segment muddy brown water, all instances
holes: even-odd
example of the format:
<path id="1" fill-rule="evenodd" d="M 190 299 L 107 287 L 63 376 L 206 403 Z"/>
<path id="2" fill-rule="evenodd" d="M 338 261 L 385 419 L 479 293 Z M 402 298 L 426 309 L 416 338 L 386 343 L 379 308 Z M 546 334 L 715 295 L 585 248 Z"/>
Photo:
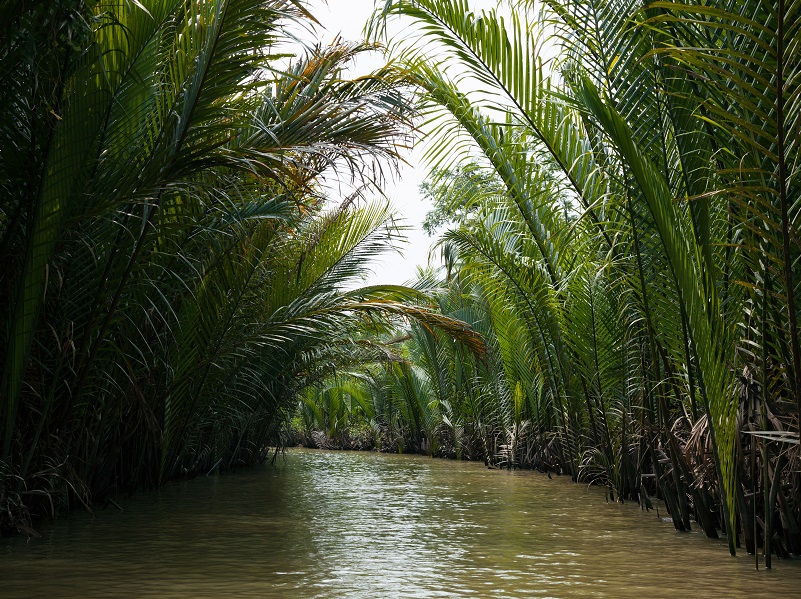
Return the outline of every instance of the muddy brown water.
<path id="1" fill-rule="evenodd" d="M 774 571 L 754 571 L 753 556 L 730 557 L 724 542 L 706 539 L 701 532 L 679 533 L 652 513 L 641 512 L 635 504 L 606 504 L 603 491 L 532 472 L 488 470 L 480 464 L 368 453 L 291 450 L 276 467 L 266 466 L 229 475 L 172 484 L 158 492 L 143 493 L 120 502 L 125 511 L 104 510 L 92 515 L 80 513 L 40 529 L 41 539 L 0 538 L 0 597 L 128 597 L 399 598 L 648 597 L 801 598 L 801 560 L 774 560 Z"/>

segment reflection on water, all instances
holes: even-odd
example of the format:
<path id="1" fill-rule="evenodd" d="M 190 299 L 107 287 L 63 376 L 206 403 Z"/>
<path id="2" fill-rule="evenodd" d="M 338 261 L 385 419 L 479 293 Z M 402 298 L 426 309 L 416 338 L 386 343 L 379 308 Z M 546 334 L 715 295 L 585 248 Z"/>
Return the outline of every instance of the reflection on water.
<path id="1" fill-rule="evenodd" d="M 157 493 L 141 494 L 123 503 L 124 512 L 101 511 L 96 517 L 80 514 L 42 529 L 42 539 L 0 539 L 0 591 L 3 597 L 267 597 L 279 598 L 503 597 L 674 597 L 690 594 L 697 597 L 795 597 L 801 595 L 801 562 L 774 560 L 773 572 L 754 572 L 753 555 L 731 559 L 723 542 L 709 541 L 701 533 L 682 534 L 633 505 L 605 504 L 603 492 L 534 473 L 488 470 L 480 465 L 407 456 L 292 450 L 276 468 L 268 466 L 220 478 L 205 478 L 169 486 Z"/>

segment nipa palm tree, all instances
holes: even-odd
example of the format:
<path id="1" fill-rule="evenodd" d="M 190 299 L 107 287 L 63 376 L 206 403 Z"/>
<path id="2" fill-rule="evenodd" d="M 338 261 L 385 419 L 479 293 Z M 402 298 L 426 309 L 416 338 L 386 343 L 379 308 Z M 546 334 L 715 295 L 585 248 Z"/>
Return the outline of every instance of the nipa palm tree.
<path id="1" fill-rule="evenodd" d="M 784 466 L 798 461 L 798 452 L 778 443 L 763 448 L 764 481 L 743 462 L 744 428 L 769 438 L 799 427 L 798 257 L 798 125 L 799 7 L 785 2 L 688 5 L 669 2 L 623 3 L 589 0 L 506 3 L 506 16 L 494 10 L 475 14 L 467 1 L 389 0 L 378 9 L 372 30 L 377 36 L 388 18 L 399 15 L 413 22 L 419 34 L 396 43 L 401 60 L 414 75 L 427 103 L 433 144 L 428 155 L 438 168 L 478 155 L 505 185 L 505 199 L 486 208 L 484 218 L 445 234 L 458 247 L 466 272 L 492 296 L 502 296 L 522 315 L 538 355 L 528 362 L 545 384 L 557 417 L 551 423 L 573 475 L 605 481 L 623 498 L 658 492 L 668 505 L 677 529 L 690 527 L 690 512 L 711 537 L 722 526 L 734 554 L 738 527 L 752 551 L 757 539 L 743 485 L 765 487 L 765 522 L 778 504 L 790 529 L 783 540 L 796 548 L 800 505 L 766 492 L 786 484 L 797 490 L 800 480 Z M 712 448 L 713 477 L 686 441 L 701 435 Z M 781 437 L 797 448 L 797 434 Z"/>
<path id="2" fill-rule="evenodd" d="M 371 187 L 394 162 L 410 126 L 404 73 L 390 65 L 351 81 L 341 69 L 371 45 L 337 43 L 292 57 L 280 53 L 287 23 L 312 19 L 301 3 L 290 0 L 68 0 L 37 4 L 5 3 L 0 68 L 3 75 L 0 246 L 3 297 L 0 487 L 3 527 L 26 526 L 28 507 L 41 512 L 77 500 L 87 503 L 114 491 L 156 485 L 172 478 L 264 460 L 298 391 L 331 372 L 358 343 L 358 327 L 387 318 L 414 317 L 481 347 L 480 339 L 459 322 L 436 315 L 419 293 L 399 287 L 357 288 L 369 256 L 391 248 L 400 234 L 389 206 L 355 197 L 330 202 L 320 181 L 326 176 L 344 172 Z"/>

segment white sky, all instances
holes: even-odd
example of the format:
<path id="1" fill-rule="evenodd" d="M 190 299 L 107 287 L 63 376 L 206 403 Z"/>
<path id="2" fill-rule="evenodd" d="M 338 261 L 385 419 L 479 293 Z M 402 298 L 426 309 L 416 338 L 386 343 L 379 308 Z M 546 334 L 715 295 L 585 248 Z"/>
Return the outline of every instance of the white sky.
<path id="1" fill-rule="evenodd" d="M 406 158 L 409 164 L 401 165 L 400 176 L 386 183 L 384 191 L 403 220 L 403 224 L 411 228 L 405 232 L 409 241 L 403 249 L 403 255 L 388 254 L 380 258 L 373 266 L 373 273 L 367 284 L 403 284 L 414 278 L 417 266 L 424 266 L 428 263 L 429 249 L 434 240 L 422 231 L 421 225 L 431 205 L 421 197 L 418 188 L 426 176 L 426 168 L 422 163 L 421 150 L 415 149 Z M 338 34 L 346 41 L 358 41 L 363 39 L 362 29 L 374 10 L 376 0 L 309 0 L 309 10 L 326 29 L 318 32 L 322 43 L 328 43 Z M 475 10 L 494 7 L 497 2 L 489 0 L 471 0 L 471 7 Z M 359 70 L 381 65 L 381 58 L 376 56 L 374 65 L 370 59 L 358 64 Z M 434 255 L 432 266 L 439 266 L 439 255 Z"/>

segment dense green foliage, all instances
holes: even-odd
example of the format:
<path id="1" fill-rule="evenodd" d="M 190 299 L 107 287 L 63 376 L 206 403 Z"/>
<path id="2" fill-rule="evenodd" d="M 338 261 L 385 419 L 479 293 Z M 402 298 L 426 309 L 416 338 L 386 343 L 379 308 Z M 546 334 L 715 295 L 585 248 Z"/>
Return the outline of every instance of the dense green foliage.
<path id="1" fill-rule="evenodd" d="M 410 316 L 481 344 L 462 324 L 437 316 L 420 293 L 400 287 L 358 288 L 370 257 L 392 248 L 401 233 L 386 202 L 364 201 L 359 192 L 345 199 L 325 197 L 325 176 L 347 176 L 361 189 L 379 184 L 409 132 L 404 73 L 390 66 L 356 79 L 343 78 L 343 67 L 372 46 L 335 44 L 290 56 L 277 53 L 291 41 L 284 25 L 312 20 L 301 4 L 288 0 L 64 0 L 42 3 L 4 2 L 0 46 L 0 187 L 0 302 L 2 309 L 0 440 L 0 528 L 26 528 L 29 511 L 52 513 L 69 502 L 101 500 L 110 493 L 158 485 L 170 479 L 264 460 L 270 445 L 280 444 L 280 430 L 297 391 L 350 362 L 375 361 L 384 350 L 360 339 L 359 329 L 382 330 L 393 317 Z"/>
<path id="2" fill-rule="evenodd" d="M 474 14 L 463 0 L 387 0 L 376 14 L 372 30 L 380 36 L 384 22 L 396 15 L 411 25 L 394 49 L 423 91 L 432 163 L 445 174 L 430 184 L 451 208 L 434 213 L 432 223 L 445 223 L 447 214 L 465 217 L 439 240 L 450 268 L 445 295 L 459 297 L 447 307 L 487 334 L 493 357 L 482 363 L 457 352 L 449 341 L 413 336 L 408 386 L 424 388 L 421 404 L 437 411 L 437 418 L 406 423 L 422 435 L 443 424 L 458 441 L 470 429 L 488 441 L 486 457 L 569 473 L 577 479 L 608 484 L 616 497 L 644 500 L 656 491 L 667 503 L 677 529 L 689 529 L 691 515 L 711 537 L 724 529 L 732 552 L 743 537 L 750 552 L 767 535 L 779 551 L 801 552 L 798 432 L 801 392 L 797 294 L 801 271 L 799 128 L 801 124 L 801 14 L 797 2 L 649 3 L 586 0 L 506 3 L 499 10 Z M 476 161 L 486 170 L 482 174 L 464 164 Z"/>
<path id="3" fill-rule="evenodd" d="M 308 444 L 415 451 L 553 471 L 610 487 L 613 497 L 649 504 L 654 493 L 667 504 L 677 530 L 690 529 L 692 517 L 710 537 L 725 531 L 732 554 L 739 543 L 801 554 L 799 281 L 801 277 L 801 155 L 801 5 L 783 0 L 696 3 L 559 0 L 505 2 L 498 10 L 474 14 L 465 0 L 387 0 L 380 2 L 368 35 L 381 39 L 386 21 L 397 18 L 411 28 L 389 45 L 395 60 L 371 75 L 348 80 L 342 68 L 373 45 L 336 45 L 288 58 L 286 23 L 314 20 L 295 0 L 62 0 L 31 5 L 20 0 L 3 4 L 0 38 L 0 300 L 3 306 L 0 394 L 0 527 L 25 527 L 28 506 L 54 511 L 53 506 L 264 459 L 290 417 Z M 386 204 L 325 197 L 325 177 L 344 173 L 359 185 L 378 186 L 418 116 L 428 136 L 432 177 L 423 190 L 435 203 L 424 227 L 438 233 L 444 274 L 422 273 L 415 289 L 387 286 L 355 289 L 370 257 L 392 246 L 400 233 Z M 411 85 L 420 93 L 413 111 L 406 92 Z"/>

